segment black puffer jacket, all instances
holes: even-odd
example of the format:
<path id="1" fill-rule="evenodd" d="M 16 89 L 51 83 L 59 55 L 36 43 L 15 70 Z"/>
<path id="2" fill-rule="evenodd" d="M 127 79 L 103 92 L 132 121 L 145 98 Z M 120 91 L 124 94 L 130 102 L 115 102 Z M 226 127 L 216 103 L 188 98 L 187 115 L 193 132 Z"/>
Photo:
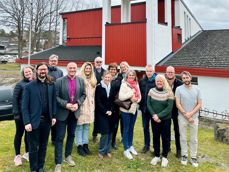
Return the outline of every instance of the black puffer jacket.
<path id="1" fill-rule="evenodd" d="M 21 107 L 22 103 L 22 98 L 23 90 L 26 84 L 28 84 L 30 81 L 27 79 L 25 78 L 23 79 L 17 83 L 14 89 L 13 94 L 13 109 L 14 119 L 22 119 Z"/>
<path id="2" fill-rule="evenodd" d="M 140 104 L 139 102 L 140 108 L 140 110 L 144 113 L 148 112 L 147 111 L 147 101 L 148 93 L 150 89 L 155 87 L 155 78 L 157 75 L 158 74 L 154 73 L 151 79 L 148 79 L 148 77 L 143 78 L 139 83 L 140 90 L 142 97 Z"/>

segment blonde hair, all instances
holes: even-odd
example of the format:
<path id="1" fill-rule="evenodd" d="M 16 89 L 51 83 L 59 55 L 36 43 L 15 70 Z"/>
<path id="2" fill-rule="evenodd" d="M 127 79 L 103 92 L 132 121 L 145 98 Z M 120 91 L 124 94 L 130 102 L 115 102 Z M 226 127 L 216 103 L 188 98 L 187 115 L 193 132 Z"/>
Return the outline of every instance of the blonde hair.
<path id="1" fill-rule="evenodd" d="M 80 73 L 80 77 L 83 78 L 85 85 L 87 86 L 89 83 L 85 74 L 85 68 L 88 66 L 92 67 L 91 68 L 91 72 L 90 76 L 89 80 L 90 78 L 90 82 L 92 86 L 92 87 L 96 87 L 97 82 L 94 72 L 94 68 L 92 64 L 93 63 L 87 62 L 86 62 L 81 66 Z"/>
<path id="2" fill-rule="evenodd" d="M 160 78 L 162 80 L 163 84 L 163 89 L 169 94 L 169 98 L 172 99 L 174 99 L 174 95 L 172 90 L 169 84 L 168 83 L 168 82 L 164 75 L 158 74 L 155 79 L 155 83 L 157 79 Z"/>
<path id="3" fill-rule="evenodd" d="M 135 74 L 135 79 L 134 79 L 137 83 L 138 80 L 136 72 L 133 70 L 128 70 L 127 74 L 126 72 L 126 78 L 125 76 L 124 80 L 127 81 L 128 76 L 131 72 L 134 76 Z"/>

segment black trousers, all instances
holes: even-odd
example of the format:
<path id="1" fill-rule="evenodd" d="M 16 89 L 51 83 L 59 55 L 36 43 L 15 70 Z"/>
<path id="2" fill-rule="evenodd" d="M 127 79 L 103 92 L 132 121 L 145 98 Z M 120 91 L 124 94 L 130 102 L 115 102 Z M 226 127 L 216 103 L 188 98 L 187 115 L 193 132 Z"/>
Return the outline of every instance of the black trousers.
<path id="1" fill-rule="evenodd" d="M 51 129 L 51 141 L 54 142 L 55 142 L 56 138 L 56 124 L 52 126 Z"/>
<path id="2" fill-rule="evenodd" d="M 153 120 L 150 121 L 152 121 L 153 135 L 153 142 L 154 152 L 155 156 L 160 157 L 160 138 L 162 138 L 162 156 L 166 158 L 167 158 L 170 146 L 170 133 L 171 119 L 167 119 L 169 120 L 162 120 L 160 121 L 162 122 L 158 123 Z"/>
<path id="3" fill-rule="evenodd" d="M 173 115 L 172 117 L 174 129 L 175 137 L 176 151 L 180 151 L 181 150 L 180 141 L 179 124 L 178 126 L 178 115 Z M 171 135 L 169 136 L 171 137 Z M 171 138 L 169 139 L 171 140 Z"/>
<path id="4" fill-rule="evenodd" d="M 24 133 L 25 133 L 24 138 L 25 147 L 25 151 L 27 152 L 29 151 L 28 148 L 27 133 L 25 130 L 25 125 L 24 127 L 23 121 L 22 119 L 19 119 L 15 120 L 16 131 L 14 139 L 14 141 L 15 155 L 19 155 L 21 153 L 20 151 L 22 139 Z"/>
<path id="5" fill-rule="evenodd" d="M 45 161 L 46 152 L 47 148 L 48 139 L 50 131 L 51 125 L 50 121 L 46 120 L 41 120 L 39 127 L 36 129 L 34 129 L 30 132 L 28 132 L 29 153 L 30 170 L 33 171 L 38 171 L 39 169 L 43 169 Z"/>

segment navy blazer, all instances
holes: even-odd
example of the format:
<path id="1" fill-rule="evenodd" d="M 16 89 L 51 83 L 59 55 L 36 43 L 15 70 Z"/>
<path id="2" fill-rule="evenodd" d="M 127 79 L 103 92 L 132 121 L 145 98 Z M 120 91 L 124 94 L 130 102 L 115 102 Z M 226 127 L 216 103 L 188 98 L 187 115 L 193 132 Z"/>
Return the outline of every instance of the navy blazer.
<path id="1" fill-rule="evenodd" d="M 34 80 L 26 85 L 23 92 L 22 101 L 22 113 L 24 125 L 31 124 L 33 129 L 37 129 L 39 127 L 40 123 L 40 119 L 42 111 L 41 95 L 40 94 L 38 85 L 37 80 Z M 48 84 L 48 101 L 49 111 L 50 123 L 52 118 L 55 118 L 56 114 L 56 102 L 55 85 L 53 84 Z"/>
<path id="2" fill-rule="evenodd" d="M 57 120 L 61 121 L 65 121 L 67 118 L 69 114 L 69 110 L 67 109 L 66 108 L 67 103 L 71 102 L 70 101 L 68 87 L 68 76 L 63 76 L 65 77 L 58 78 L 56 82 L 55 83 L 56 89 L 57 107 L 57 117 L 56 115 Z M 86 95 L 84 81 L 83 79 L 77 76 L 76 77 L 76 94 L 74 99 L 74 103 L 77 103 L 79 107 L 77 111 L 74 112 L 76 119 L 79 117 L 80 113 L 80 106 L 84 101 L 86 97 Z"/>

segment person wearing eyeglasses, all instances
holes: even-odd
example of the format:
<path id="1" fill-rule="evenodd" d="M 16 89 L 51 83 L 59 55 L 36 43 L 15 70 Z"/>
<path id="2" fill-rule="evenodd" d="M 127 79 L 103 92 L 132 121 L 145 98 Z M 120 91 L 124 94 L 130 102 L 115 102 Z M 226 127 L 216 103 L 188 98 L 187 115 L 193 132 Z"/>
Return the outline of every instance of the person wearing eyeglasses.
<path id="1" fill-rule="evenodd" d="M 102 79 L 102 77 L 105 71 L 106 71 L 103 67 L 102 69 L 103 59 L 100 57 L 96 57 L 94 60 L 94 73 L 96 77 L 97 83 L 100 83 Z M 97 140 L 97 129 L 98 127 L 96 125 L 96 119 L 95 117 L 93 132 L 92 134 L 93 138 L 93 142 L 94 144 Z M 95 115 L 96 117 L 96 112 Z"/>
<path id="2" fill-rule="evenodd" d="M 49 57 L 48 75 L 52 77 L 53 77 L 54 81 L 57 81 L 55 80 L 61 77 L 63 77 L 63 71 L 57 68 L 58 62 L 59 57 L 57 55 L 53 54 Z M 51 127 L 51 140 L 53 145 L 55 145 L 56 133 L 56 125 L 55 125 Z"/>

